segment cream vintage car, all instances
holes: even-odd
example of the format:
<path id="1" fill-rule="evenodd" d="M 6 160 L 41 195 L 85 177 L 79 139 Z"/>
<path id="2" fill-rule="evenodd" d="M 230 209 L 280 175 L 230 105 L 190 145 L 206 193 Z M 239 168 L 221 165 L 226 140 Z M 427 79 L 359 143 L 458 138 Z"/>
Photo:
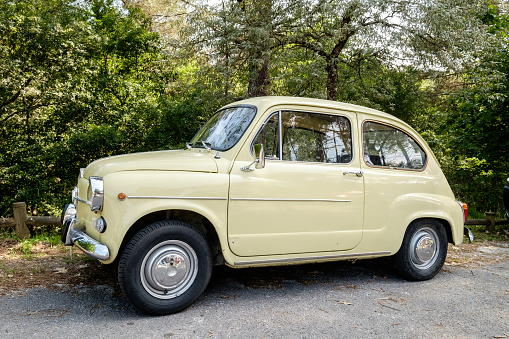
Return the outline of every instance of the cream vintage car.
<path id="1" fill-rule="evenodd" d="M 151 314 L 167 314 L 184 310 L 206 289 L 214 265 L 225 264 L 232 267 L 246 267 L 294 264 L 392 256 L 396 267 L 403 277 L 412 280 L 430 279 L 440 271 L 446 257 L 448 243 L 459 244 L 463 239 L 465 207 L 456 200 L 432 152 L 420 135 L 405 123 L 391 115 L 363 107 L 331 101 L 290 97 L 260 97 L 236 102 L 222 108 L 196 135 L 186 149 L 121 155 L 98 160 L 81 170 L 77 186 L 73 191 L 72 201 L 63 212 L 64 228 L 61 240 L 67 245 L 75 245 L 91 256 L 106 264 L 118 263 L 118 278 L 124 294 L 140 309 Z"/>

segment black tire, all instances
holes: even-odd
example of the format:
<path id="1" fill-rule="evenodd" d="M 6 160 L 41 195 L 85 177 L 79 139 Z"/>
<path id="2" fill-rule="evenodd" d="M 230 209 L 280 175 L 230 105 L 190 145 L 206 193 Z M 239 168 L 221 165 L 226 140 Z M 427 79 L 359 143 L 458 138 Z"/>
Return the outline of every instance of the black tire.
<path id="1" fill-rule="evenodd" d="M 209 247 L 203 235 L 190 225 L 179 221 L 168 220 L 154 223 L 144 228 L 133 237 L 125 248 L 119 260 L 118 272 L 119 284 L 125 296 L 139 309 L 149 314 L 160 315 L 175 313 L 183 310 L 192 304 L 203 292 L 207 286 L 212 272 L 212 261 Z"/>
<path id="2" fill-rule="evenodd" d="M 393 257 L 395 267 L 403 277 L 409 280 L 420 281 L 431 279 L 441 270 L 446 258 L 448 245 L 446 232 L 443 225 L 438 221 L 431 219 L 423 219 L 412 222 L 407 229 L 400 249 Z"/>

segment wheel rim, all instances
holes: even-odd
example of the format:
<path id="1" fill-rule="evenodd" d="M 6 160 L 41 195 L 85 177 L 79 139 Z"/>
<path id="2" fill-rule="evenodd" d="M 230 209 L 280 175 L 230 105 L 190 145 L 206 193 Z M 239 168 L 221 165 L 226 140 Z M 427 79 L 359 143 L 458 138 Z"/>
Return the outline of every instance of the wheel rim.
<path id="1" fill-rule="evenodd" d="M 198 259 L 194 249 L 185 242 L 174 240 L 169 240 L 159 244 L 150 250 L 145 256 L 140 271 L 141 281 L 144 288 L 148 293 L 157 298 L 162 299 L 169 299 L 177 297 L 189 289 L 197 276 L 198 268 Z"/>
<path id="2" fill-rule="evenodd" d="M 410 244 L 410 258 L 414 266 L 420 269 L 427 269 L 431 267 L 436 261 L 438 256 L 439 250 L 439 239 L 437 233 L 433 229 L 429 228 L 422 228 L 413 235 Z"/>

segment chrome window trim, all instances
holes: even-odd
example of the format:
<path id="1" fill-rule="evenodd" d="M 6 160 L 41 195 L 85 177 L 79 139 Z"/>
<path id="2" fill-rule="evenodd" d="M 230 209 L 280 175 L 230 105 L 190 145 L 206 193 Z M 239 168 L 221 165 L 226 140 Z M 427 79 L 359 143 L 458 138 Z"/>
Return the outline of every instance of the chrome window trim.
<path id="1" fill-rule="evenodd" d="M 418 172 L 424 172 L 428 166 L 429 160 L 429 155 L 426 151 L 425 147 L 413 136 L 405 130 L 392 124 L 378 120 L 372 119 L 365 119 L 360 126 L 361 136 L 362 155 L 361 157 L 364 164 L 370 168 L 386 169 L 403 171 Z M 421 169 L 414 169 L 394 167 L 378 165 L 371 165 L 367 163 L 365 159 L 364 144 L 364 124 L 369 122 L 378 124 L 388 126 L 397 130 L 403 133 L 415 142 L 424 153 L 426 157 L 426 161 Z M 417 133 L 416 131 L 413 132 Z"/>
<path id="2" fill-rule="evenodd" d="M 301 257 L 292 258 L 274 259 L 257 260 L 249 261 L 242 261 L 234 262 L 234 265 L 238 266 L 251 265 L 258 265 L 280 263 L 288 263 L 300 261 L 311 261 L 324 260 L 344 258 L 352 257 L 352 258 L 376 256 L 382 256 L 391 254 L 391 251 L 380 251 L 382 252 L 377 252 L 355 253 L 349 254 L 329 255 L 323 256 Z"/>
<path id="3" fill-rule="evenodd" d="M 283 150 L 282 141 L 283 143 L 282 134 L 282 121 L 281 123 L 282 116 L 282 112 L 280 109 L 278 112 L 278 137 L 279 155 L 279 159 L 280 161 L 284 161 L 283 158 Z"/>
<path id="4" fill-rule="evenodd" d="M 267 158 L 266 160 L 296 163 L 324 164 L 331 165 L 350 165 L 354 163 L 355 157 L 355 153 L 354 130 L 352 120 L 347 116 L 340 113 L 337 114 L 333 113 L 292 109 L 279 109 L 281 110 L 276 110 L 270 113 L 266 119 L 260 127 L 251 141 L 249 151 L 250 155 L 254 157 L 253 150 L 254 143 L 257 137 L 270 118 L 276 113 L 278 114 L 278 125 L 279 147 L 279 159 L 271 159 Z M 283 111 L 302 113 L 315 114 L 319 114 L 345 118 L 349 122 L 350 126 L 351 145 L 352 153 L 352 158 L 350 162 L 346 163 L 336 163 L 318 162 L 300 161 L 286 160 L 282 159 L 283 148 L 282 143 L 282 128 L 281 115 Z M 352 114 L 357 114 L 357 112 L 353 111 L 347 111 Z"/>
<path id="5" fill-rule="evenodd" d="M 281 133 L 280 114 L 280 110 L 271 112 L 259 128 L 257 132 L 255 134 L 250 144 L 249 151 L 251 156 L 254 157 L 253 148 L 254 150 L 254 143 L 258 136 L 266 125 L 268 121 L 272 118 L 273 115 L 278 114 L 278 139 L 279 137 L 278 144 L 278 149 L 280 156 L 282 151 L 281 140 Z M 281 159 L 276 159 L 266 158 L 266 160 L 279 161 L 281 161 Z"/>

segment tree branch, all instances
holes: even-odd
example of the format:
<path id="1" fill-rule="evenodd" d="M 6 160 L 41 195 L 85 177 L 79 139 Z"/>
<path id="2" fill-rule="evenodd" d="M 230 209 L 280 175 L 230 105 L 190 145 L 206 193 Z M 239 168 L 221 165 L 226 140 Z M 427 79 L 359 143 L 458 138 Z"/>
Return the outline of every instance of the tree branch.
<path id="1" fill-rule="evenodd" d="M 22 88 L 17 91 L 11 98 L 6 100 L 0 105 L 0 109 L 3 109 L 7 106 L 14 102 L 21 94 L 22 90 L 28 86 L 33 79 L 31 78 L 29 78 L 25 83 Z"/>

